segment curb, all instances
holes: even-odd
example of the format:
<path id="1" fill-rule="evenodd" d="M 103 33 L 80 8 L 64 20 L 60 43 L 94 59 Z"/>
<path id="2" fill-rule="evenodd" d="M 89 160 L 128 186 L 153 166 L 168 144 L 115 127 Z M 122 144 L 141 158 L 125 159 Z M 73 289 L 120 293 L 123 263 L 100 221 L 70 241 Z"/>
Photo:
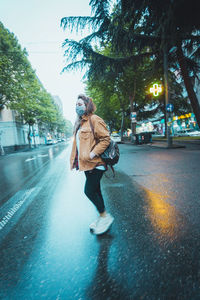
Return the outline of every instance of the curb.
<path id="1" fill-rule="evenodd" d="M 169 148 L 167 144 L 162 144 L 161 146 L 158 142 L 158 144 L 153 144 L 153 143 L 150 145 L 148 146 L 154 147 L 168 149 L 173 149 L 182 148 L 186 148 L 186 146 L 184 145 L 172 144 L 171 148 L 170 146 Z"/>
<path id="2" fill-rule="evenodd" d="M 156 142 L 156 141 L 151 143 L 143 144 L 139 144 L 137 145 L 133 143 L 125 141 L 127 142 L 124 142 L 124 141 L 120 144 L 123 144 L 135 146 L 147 146 L 156 148 L 165 149 L 177 149 L 186 148 L 190 145 L 197 146 L 200 150 L 200 144 L 194 143 L 186 142 L 183 144 L 176 143 L 174 144 L 173 142 L 172 147 L 168 147 L 167 143 L 165 142 L 160 141 Z"/>

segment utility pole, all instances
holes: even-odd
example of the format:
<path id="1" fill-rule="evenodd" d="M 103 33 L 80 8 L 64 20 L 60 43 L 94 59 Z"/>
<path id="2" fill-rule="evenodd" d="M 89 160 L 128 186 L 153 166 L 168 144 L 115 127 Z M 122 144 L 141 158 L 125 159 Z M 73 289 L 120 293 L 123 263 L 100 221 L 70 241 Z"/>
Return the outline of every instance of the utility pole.
<path id="1" fill-rule="evenodd" d="M 167 138 L 167 144 L 168 148 L 171 148 L 172 146 L 172 137 L 170 135 L 170 125 L 169 121 L 172 121 L 170 120 L 169 119 L 171 114 L 167 109 L 167 107 L 169 103 L 168 86 L 169 88 L 168 79 L 168 61 L 167 50 L 167 46 L 164 42 L 163 52 L 164 68 L 164 83 L 165 101 L 166 118 L 167 128 L 164 130 L 166 130 Z"/>

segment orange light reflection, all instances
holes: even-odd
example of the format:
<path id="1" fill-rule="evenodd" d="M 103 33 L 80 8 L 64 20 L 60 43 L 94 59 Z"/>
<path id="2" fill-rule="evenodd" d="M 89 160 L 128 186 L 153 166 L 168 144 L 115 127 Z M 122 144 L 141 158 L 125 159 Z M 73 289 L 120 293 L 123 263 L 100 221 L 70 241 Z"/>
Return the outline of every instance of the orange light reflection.
<path id="1" fill-rule="evenodd" d="M 177 215 L 175 207 L 166 202 L 166 197 L 160 194 L 153 192 L 149 190 L 146 190 L 147 195 L 148 205 L 146 208 L 147 210 L 147 214 L 150 219 L 153 226 L 156 231 L 157 232 L 163 235 L 171 237 L 177 234 L 178 225 L 177 220 Z"/>

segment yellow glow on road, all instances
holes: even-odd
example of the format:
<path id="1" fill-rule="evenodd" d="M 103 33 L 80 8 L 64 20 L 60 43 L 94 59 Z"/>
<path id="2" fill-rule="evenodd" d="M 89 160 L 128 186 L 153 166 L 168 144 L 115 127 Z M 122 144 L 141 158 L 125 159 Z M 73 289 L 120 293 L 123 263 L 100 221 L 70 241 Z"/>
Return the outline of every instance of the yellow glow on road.
<path id="1" fill-rule="evenodd" d="M 177 217 L 176 209 L 166 201 L 166 197 L 161 194 L 156 193 L 149 190 L 146 190 L 148 202 L 147 213 L 156 232 L 158 232 L 164 235 L 170 236 L 174 236 L 177 231 L 178 227 L 177 221 L 176 217 Z"/>

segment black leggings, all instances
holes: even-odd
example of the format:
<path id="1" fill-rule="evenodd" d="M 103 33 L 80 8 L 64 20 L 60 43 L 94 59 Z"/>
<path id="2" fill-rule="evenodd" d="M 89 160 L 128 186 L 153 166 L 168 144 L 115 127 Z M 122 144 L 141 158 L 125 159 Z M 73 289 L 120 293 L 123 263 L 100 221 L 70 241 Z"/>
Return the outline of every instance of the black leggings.
<path id="1" fill-rule="evenodd" d="M 99 212 L 99 213 L 103 213 L 105 210 L 104 201 L 101 193 L 100 182 L 101 179 L 103 175 L 104 171 L 102 170 L 96 169 L 92 169 L 94 170 L 86 171 L 85 170 L 86 179 L 84 191 L 86 195 L 93 203 L 96 207 Z"/>

